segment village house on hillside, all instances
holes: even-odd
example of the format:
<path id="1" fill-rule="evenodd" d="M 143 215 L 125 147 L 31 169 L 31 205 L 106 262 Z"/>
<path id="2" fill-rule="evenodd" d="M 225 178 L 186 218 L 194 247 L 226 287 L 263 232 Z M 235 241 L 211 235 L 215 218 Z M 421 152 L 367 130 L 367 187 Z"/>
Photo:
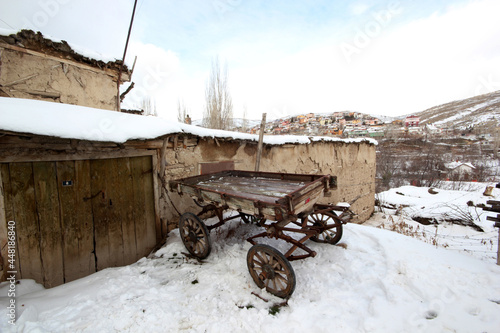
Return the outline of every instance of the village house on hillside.
<path id="1" fill-rule="evenodd" d="M 445 166 L 447 173 L 447 178 L 454 180 L 472 180 L 474 173 L 476 169 L 475 166 L 470 163 L 466 163 L 457 161 L 453 161 L 455 162 L 446 163 Z"/>
<path id="2" fill-rule="evenodd" d="M 147 117 L 116 112 L 118 63 L 112 64 L 90 59 L 72 51 L 69 59 L 54 51 L 49 40 L 42 40 L 47 46 L 36 52 L 27 48 L 14 35 L 0 38 L 1 85 L 0 114 L 0 275 L 6 279 L 8 221 L 14 221 L 16 229 L 17 278 L 33 279 L 49 288 L 83 277 L 105 268 L 130 264 L 147 255 L 164 241 L 169 231 L 177 227 L 180 214 L 188 212 L 198 213 L 200 209 L 190 199 L 167 191 L 167 181 L 227 169 L 254 170 L 257 154 L 258 135 L 204 129 L 196 126 L 167 121 L 157 117 Z M 315 174 L 329 174 L 337 178 L 337 183 L 330 196 L 323 199 L 323 203 L 348 202 L 356 215 L 353 222 L 367 220 L 373 211 L 375 188 L 375 141 L 368 139 L 343 140 L 334 138 L 295 136 L 265 136 L 259 170 L 269 172 Z M 33 38 L 42 41 L 37 33 Z"/>
<path id="3" fill-rule="evenodd" d="M 419 125 L 420 119 L 419 117 L 414 115 L 410 115 L 405 118 L 405 127 L 418 127 Z"/>

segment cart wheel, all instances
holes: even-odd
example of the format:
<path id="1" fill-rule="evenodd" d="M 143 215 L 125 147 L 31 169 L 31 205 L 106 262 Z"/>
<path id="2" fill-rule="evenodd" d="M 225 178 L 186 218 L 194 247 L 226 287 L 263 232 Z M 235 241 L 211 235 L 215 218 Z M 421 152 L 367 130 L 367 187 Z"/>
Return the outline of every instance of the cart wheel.
<path id="1" fill-rule="evenodd" d="M 252 278 L 259 288 L 265 287 L 267 291 L 276 296 L 283 298 L 289 297 L 295 289 L 296 281 L 294 270 L 288 260 L 277 250 L 270 246 L 262 244 L 257 244 L 251 247 L 247 255 L 247 265 Z"/>
<path id="2" fill-rule="evenodd" d="M 211 242 L 208 229 L 204 223 L 195 215 L 195 214 L 187 212 L 183 214 L 180 218 L 179 225 L 179 229 L 181 238 L 187 250 L 194 256 L 198 258 L 203 259 L 207 257 L 210 253 L 211 249 Z"/>
<path id="3" fill-rule="evenodd" d="M 342 223 L 334 213 L 327 212 L 319 213 L 313 213 L 305 217 L 308 226 L 318 226 L 320 227 L 333 224 L 335 225 L 331 228 L 323 230 L 316 236 L 311 237 L 311 240 L 321 243 L 328 243 L 333 245 L 339 242 L 342 237 L 343 231 Z"/>
<path id="4" fill-rule="evenodd" d="M 258 223 L 259 219 L 253 215 L 243 214 L 245 213 L 240 213 L 240 216 L 244 223 Z"/>

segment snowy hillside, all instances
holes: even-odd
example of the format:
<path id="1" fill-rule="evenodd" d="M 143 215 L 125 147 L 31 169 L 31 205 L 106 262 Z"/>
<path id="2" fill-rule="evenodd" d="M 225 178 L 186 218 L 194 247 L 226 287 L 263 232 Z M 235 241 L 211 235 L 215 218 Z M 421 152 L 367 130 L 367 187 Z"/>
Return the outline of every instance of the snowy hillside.
<path id="1" fill-rule="evenodd" d="M 407 236 L 379 228 L 389 220 L 410 214 L 388 210 L 383 214 L 378 212 L 368 224 L 375 226 L 346 224 L 342 241 L 336 246 L 309 242 L 310 247 L 318 253 L 317 257 L 291 262 L 297 278 L 297 288 L 287 303 L 257 288 L 247 270 L 246 257 L 250 245 L 244 238 L 260 232 L 259 227 L 236 221 L 211 234 L 213 244 L 211 256 L 201 262 L 184 256 L 185 249 L 176 230 L 170 233 L 167 244 L 150 259 L 143 258 L 134 264 L 119 268 L 109 268 L 79 280 L 47 290 L 30 280 L 22 280 L 17 286 L 18 320 L 16 326 L 9 325 L 6 320 L 0 321 L 0 332 L 264 332 L 500 332 L 500 269 L 490 257 L 463 251 L 469 244 L 432 245 L 413 235 Z M 435 211 L 442 200 L 449 196 L 451 202 L 461 207 L 463 200 L 482 201 L 482 192 L 479 188 L 459 193 L 440 189 L 434 197 L 417 188 L 405 187 L 385 194 L 385 204 L 396 204 L 395 199 L 405 198 L 399 204 L 406 209 Z M 0 287 L 0 316 L 6 318 L 7 286 L 4 282 Z M 427 226 L 441 233 L 452 226 Z M 478 224 L 490 230 L 482 216 Z M 500 191 L 495 188 L 493 200 L 500 198 Z M 461 230 L 452 233 L 455 237 L 463 232 L 479 233 Z"/>
<path id="2" fill-rule="evenodd" d="M 493 196 L 482 195 L 487 187 L 495 184 L 470 182 L 442 182 L 439 188 L 430 189 L 426 187 L 403 186 L 377 194 L 378 205 L 377 209 L 380 213 L 374 215 L 366 224 L 398 232 L 437 246 L 468 254 L 495 264 L 497 255 L 498 230 L 493 227 L 493 222 L 487 220 L 487 216 L 495 216 L 481 208 L 490 200 L 500 200 L 500 189 L 493 188 Z M 461 190 L 455 188 L 460 186 Z"/>
<path id="3" fill-rule="evenodd" d="M 433 107 L 417 114 L 420 118 L 422 125 L 427 124 L 433 124 L 448 128 L 465 129 L 475 126 L 480 126 L 486 128 L 494 127 L 500 125 L 500 90 L 492 93 L 486 94 Z"/>

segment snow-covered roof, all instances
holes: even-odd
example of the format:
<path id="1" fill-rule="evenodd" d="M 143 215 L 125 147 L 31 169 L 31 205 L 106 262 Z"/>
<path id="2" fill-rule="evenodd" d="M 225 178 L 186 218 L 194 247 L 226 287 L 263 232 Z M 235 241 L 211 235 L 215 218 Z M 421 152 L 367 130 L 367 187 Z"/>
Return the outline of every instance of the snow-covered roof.
<path id="1" fill-rule="evenodd" d="M 457 161 L 453 161 L 455 162 L 445 163 L 445 167 L 449 169 L 455 169 L 461 166 L 466 166 L 470 168 L 475 169 L 475 167 L 470 163 L 466 163 Z"/>
<path id="2" fill-rule="evenodd" d="M 99 63 L 99 68 L 105 65 L 111 68 L 117 68 L 121 65 L 117 61 L 116 57 L 114 57 L 96 52 L 72 43 L 69 43 L 59 38 L 47 35 L 42 35 L 41 32 L 35 32 L 31 30 L 24 29 L 19 31 L 11 29 L 0 28 L 0 39 L 11 36 L 22 43 L 16 43 L 16 46 L 22 46 L 23 48 L 32 49 L 36 45 L 44 45 L 43 53 L 50 54 L 54 52 L 65 54 L 66 58 L 76 60 L 93 65 Z M 128 72 L 126 66 L 130 64 L 125 63 L 124 72 Z M 39 47 L 35 47 L 37 51 Z M 68 51 L 67 47 L 71 48 Z"/>
<path id="3" fill-rule="evenodd" d="M 131 140 L 144 140 L 153 139 L 171 134 L 179 134 L 183 133 L 203 137 L 230 139 L 253 141 L 258 141 L 258 135 L 210 129 L 169 121 L 164 118 L 135 115 L 81 106 L 42 101 L 34 100 L 0 97 L 0 130 L 21 133 L 49 136 L 62 138 L 121 143 Z M 303 144 L 322 141 L 334 141 L 350 143 L 365 142 L 376 145 L 378 141 L 368 138 L 346 139 L 327 137 L 284 136 L 264 136 L 264 144 L 281 145 L 290 143 Z"/>

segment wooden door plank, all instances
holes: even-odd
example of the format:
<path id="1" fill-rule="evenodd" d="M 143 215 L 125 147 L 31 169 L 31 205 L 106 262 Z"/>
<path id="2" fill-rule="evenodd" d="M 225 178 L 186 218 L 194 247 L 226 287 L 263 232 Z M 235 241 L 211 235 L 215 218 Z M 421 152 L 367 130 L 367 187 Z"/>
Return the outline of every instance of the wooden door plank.
<path id="1" fill-rule="evenodd" d="M 110 256 L 109 239 L 108 233 L 110 216 L 108 211 L 109 201 L 106 182 L 106 174 L 107 160 L 91 160 L 90 165 L 91 191 L 91 201 L 94 226 L 94 238 L 96 262 L 97 271 L 111 266 Z"/>
<path id="2" fill-rule="evenodd" d="M 61 227 L 59 211 L 59 200 L 56 173 L 55 162 L 37 162 L 33 164 L 33 172 L 35 192 L 36 207 L 40 232 L 40 243 L 41 259 L 43 266 L 43 283 L 45 287 L 50 288 L 64 283 L 64 272 Z"/>
<path id="3" fill-rule="evenodd" d="M 93 238 L 93 228 L 90 181 L 90 165 L 89 161 L 61 161 L 56 163 L 57 171 L 57 180 L 59 196 L 63 239 L 64 275 L 65 282 L 69 282 L 96 272 Z"/>
<path id="4" fill-rule="evenodd" d="M 133 263 L 138 259 L 137 255 L 136 236 L 135 218 L 134 209 L 134 195 L 130 161 L 134 158 L 125 158 L 123 159 L 115 159 L 113 162 L 115 166 L 114 172 L 116 185 L 112 185 L 118 190 L 115 194 L 115 209 L 117 209 L 117 217 L 120 221 L 122 234 L 123 246 L 123 262 L 119 265 L 127 265 Z"/>
<path id="5" fill-rule="evenodd" d="M 154 199 L 153 190 L 153 174 L 151 158 L 150 156 L 131 158 L 131 166 L 133 186 L 134 202 L 134 210 L 137 244 L 137 259 L 149 254 L 156 244 L 156 235 Z"/>
<path id="6" fill-rule="evenodd" d="M 107 208 L 107 213 L 109 216 L 108 223 L 108 239 L 110 251 L 110 266 L 115 267 L 124 265 L 124 251 L 122 223 L 123 216 L 122 214 L 123 204 L 121 204 L 121 199 L 124 189 L 122 185 L 124 175 L 123 170 L 120 166 L 120 159 L 110 159 L 105 161 L 106 186 Z"/>
<path id="7" fill-rule="evenodd" d="M 9 247 L 7 243 L 9 239 L 9 231 L 13 231 L 16 232 L 15 227 L 15 220 L 13 206 L 12 189 L 10 179 L 9 164 L 0 164 L 0 224 L 1 222 L 0 231 L 1 235 L 0 240 L 1 256 L 3 260 L 3 266 L 4 274 L 0 277 L 0 281 L 5 281 L 5 279 L 13 274 L 14 274 L 18 280 L 21 276 L 21 264 L 19 259 L 16 255 L 13 262 L 9 262 L 9 258 L 8 253 Z M 18 242 L 16 236 L 14 237 L 15 243 L 14 249 L 16 254 L 19 253 L 18 246 Z M 9 221 L 13 221 L 14 225 L 14 229 L 9 228 Z M 10 271 L 15 273 L 6 273 Z"/>
<path id="8" fill-rule="evenodd" d="M 36 208 L 33 174 L 32 163 L 10 163 L 10 171 L 12 191 L 14 218 L 16 225 L 18 245 L 18 258 L 22 265 L 21 278 L 26 279 L 33 279 L 39 283 L 43 283 L 43 272 L 41 260 L 40 245 L 40 233 Z"/>

